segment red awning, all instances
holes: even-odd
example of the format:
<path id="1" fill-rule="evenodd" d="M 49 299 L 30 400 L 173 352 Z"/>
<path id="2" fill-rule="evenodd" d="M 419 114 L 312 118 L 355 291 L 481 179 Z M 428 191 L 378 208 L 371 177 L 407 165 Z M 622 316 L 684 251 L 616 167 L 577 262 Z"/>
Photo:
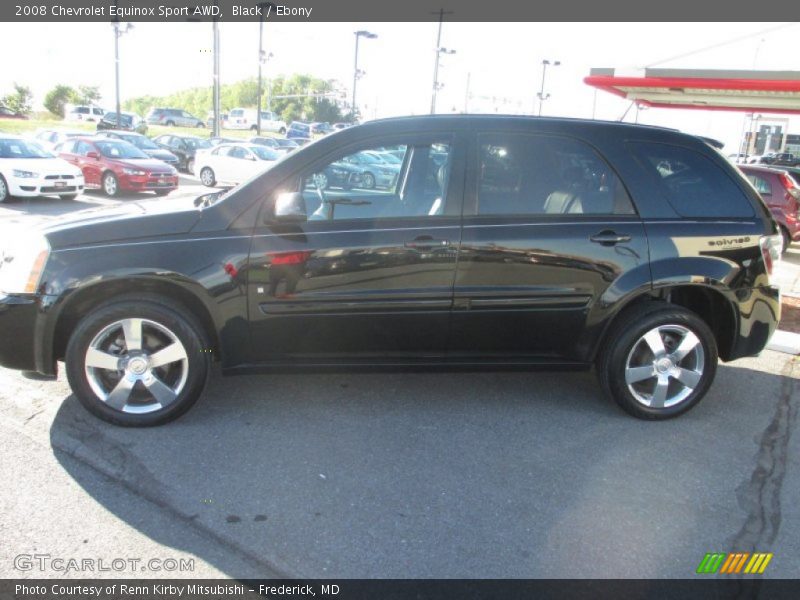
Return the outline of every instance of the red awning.
<path id="1" fill-rule="evenodd" d="M 646 106 L 671 108 L 800 114 L 800 72 L 790 71 L 742 71 L 663 69 L 647 69 L 634 73 L 621 73 L 612 69 L 592 69 L 589 76 L 584 79 L 584 83 Z"/>

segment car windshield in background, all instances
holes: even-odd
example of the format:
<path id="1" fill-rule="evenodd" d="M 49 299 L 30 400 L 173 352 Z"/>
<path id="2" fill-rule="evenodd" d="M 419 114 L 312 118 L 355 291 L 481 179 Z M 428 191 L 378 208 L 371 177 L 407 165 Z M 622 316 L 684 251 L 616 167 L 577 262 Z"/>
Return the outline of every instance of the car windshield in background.
<path id="1" fill-rule="evenodd" d="M 97 141 L 96 145 L 102 155 L 109 158 L 116 159 L 145 159 L 149 158 L 146 154 L 131 144 L 123 141 Z"/>
<path id="2" fill-rule="evenodd" d="M 130 115 L 120 114 L 118 118 L 116 113 L 106 113 L 103 120 L 110 123 L 118 123 L 124 126 L 128 126 L 132 123 L 132 118 Z"/>
<path id="3" fill-rule="evenodd" d="M 207 140 L 199 138 L 183 138 L 188 146 L 193 149 L 204 149 L 213 148 L 212 144 Z"/>
<path id="4" fill-rule="evenodd" d="M 279 155 L 268 147 L 260 146 L 251 146 L 250 149 L 259 159 L 269 161 L 273 161 L 278 159 Z"/>
<path id="5" fill-rule="evenodd" d="M 282 139 L 280 138 L 276 140 L 279 147 L 289 147 L 294 148 L 299 147 L 297 143 L 290 139 Z"/>
<path id="6" fill-rule="evenodd" d="M 120 136 L 123 140 L 130 143 L 134 145 L 138 148 L 144 150 L 155 150 L 160 148 L 152 141 L 148 138 L 144 136 L 139 136 L 131 135 L 129 136 Z"/>
<path id="7" fill-rule="evenodd" d="M 51 158 L 54 156 L 36 144 L 23 140 L 18 139 L 0 138 L 0 158 L 23 158 L 27 159 L 34 158 Z"/>

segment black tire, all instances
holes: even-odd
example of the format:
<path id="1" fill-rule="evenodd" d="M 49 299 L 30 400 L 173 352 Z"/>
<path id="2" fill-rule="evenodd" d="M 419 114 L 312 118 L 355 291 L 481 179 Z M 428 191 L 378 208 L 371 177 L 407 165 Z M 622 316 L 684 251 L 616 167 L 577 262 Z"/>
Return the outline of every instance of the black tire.
<path id="1" fill-rule="evenodd" d="M 285 135 L 286 131 L 286 129 L 282 127 L 281 126 L 278 133 L 281 135 Z"/>
<path id="2" fill-rule="evenodd" d="M 161 425 L 177 418 L 191 408 L 202 394 L 209 374 L 211 357 L 203 330 L 190 313 L 167 305 L 168 300 L 155 296 L 138 296 L 134 298 L 120 298 L 94 309 L 80 321 L 70 337 L 66 352 L 66 372 L 71 388 L 83 406 L 97 417 L 112 424 L 129 427 L 143 427 Z M 184 362 L 163 367 L 166 371 L 152 370 L 162 382 L 169 385 L 170 369 L 186 369 L 182 385 L 172 401 L 165 406 L 157 402 L 150 404 L 135 404 L 138 408 L 151 406 L 151 412 L 125 412 L 111 406 L 101 398 L 92 386 L 86 366 L 87 351 L 94 340 L 115 323 L 126 319 L 144 319 L 165 328 L 182 344 L 186 358 Z M 97 371 L 111 378 L 112 383 L 107 386 L 109 392 L 113 386 L 114 379 L 127 372 L 93 368 L 91 377 L 97 382 Z M 145 384 L 139 381 L 134 388 L 134 394 L 147 395 Z M 145 333 L 143 348 L 149 339 Z"/>
<path id="3" fill-rule="evenodd" d="M 780 228 L 783 240 L 782 254 L 785 254 L 792 242 L 792 238 L 788 231 L 785 227 L 781 226 Z"/>
<path id="4" fill-rule="evenodd" d="M 117 177 L 111 172 L 105 172 L 102 177 L 101 184 L 102 189 L 105 194 L 110 197 L 116 197 L 119 193 L 119 183 Z"/>
<path id="5" fill-rule="evenodd" d="M 662 420 L 675 417 L 693 408 L 706 394 L 715 376 L 718 358 L 716 342 L 713 334 L 707 324 L 696 314 L 682 307 L 658 301 L 652 301 L 630 308 L 620 315 L 607 333 L 603 347 L 597 361 L 597 371 L 600 382 L 606 393 L 624 410 L 637 418 L 649 420 Z M 635 357 L 635 352 L 647 351 L 648 347 L 642 336 L 659 327 L 665 328 L 659 334 L 669 357 L 676 348 L 669 344 L 677 342 L 677 334 L 670 333 L 669 328 L 684 329 L 694 334 L 698 341 L 697 348 L 702 348 L 702 356 L 695 350 L 673 366 L 681 370 L 693 371 L 693 377 L 698 377 L 697 369 L 685 361 L 702 361 L 699 378 L 691 387 L 685 385 L 667 371 L 664 375 L 669 390 L 682 387 L 688 394 L 681 398 L 679 392 L 673 396 L 680 399 L 668 407 L 669 397 L 662 407 L 647 405 L 641 398 L 648 395 L 636 386 L 646 387 L 652 379 L 656 379 L 650 399 L 651 403 L 660 379 L 655 369 L 670 369 L 670 365 L 660 364 L 656 367 L 657 357 L 653 355 L 654 376 L 630 383 L 640 398 L 633 393 L 626 379 L 626 368 Z M 646 359 L 642 366 L 649 366 Z"/>
<path id="6" fill-rule="evenodd" d="M 6 181 L 2 175 L 0 175 L 0 204 L 8 201 L 12 198 Z"/>
<path id="7" fill-rule="evenodd" d="M 216 183 L 215 174 L 213 170 L 209 167 L 203 167 L 200 172 L 199 175 L 201 182 L 208 187 L 213 187 Z"/>
<path id="8" fill-rule="evenodd" d="M 66 195 L 62 195 L 61 198 L 68 201 L 73 201 L 77 199 L 78 195 L 79 194 L 70 194 Z"/>
<path id="9" fill-rule="evenodd" d="M 254 125 L 250 127 L 250 131 L 253 132 L 257 132 L 258 129 L 256 125 Z"/>
<path id="10" fill-rule="evenodd" d="M 175 125 L 174 121 L 170 120 L 169 120 L 164 124 L 169 127 L 174 127 Z"/>
<path id="11" fill-rule="evenodd" d="M 196 124 L 196 128 L 205 128 L 205 127 L 204 123 L 200 122 L 197 122 Z"/>

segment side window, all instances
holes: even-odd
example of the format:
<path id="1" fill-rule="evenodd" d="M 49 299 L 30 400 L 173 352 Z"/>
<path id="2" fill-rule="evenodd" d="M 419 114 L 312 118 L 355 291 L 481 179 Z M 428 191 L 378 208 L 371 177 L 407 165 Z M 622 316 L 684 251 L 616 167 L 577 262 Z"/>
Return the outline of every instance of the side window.
<path id="1" fill-rule="evenodd" d="M 240 159 L 244 159 L 248 158 L 248 152 L 243 148 L 236 146 L 230 148 L 228 155 L 232 158 Z"/>
<path id="2" fill-rule="evenodd" d="M 753 174 L 748 174 L 747 176 L 750 181 L 759 193 L 763 195 L 771 195 L 772 192 L 770 184 L 763 178 Z"/>
<path id="3" fill-rule="evenodd" d="M 71 141 L 67 141 L 63 143 L 58 145 L 54 149 L 57 153 L 61 153 L 74 154 L 74 148 L 75 142 Z"/>
<path id="4" fill-rule="evenodd" d="M 80 141 L 75 143 L 75 153 L 82 156 L 86 156 L 89 152 L 93 150 L 93 149 L 88 143 Z"/>
<path id="5" fill-rule="evenodd" d="M 342 156 L 304 175 L 301 179 L 301 187 L 310 220 L 331 220 L 437 216 L 443 214 L 450 168 L 451 144 L 443 143 L 383 145 Z M 390 151 L 402 158 L 399 163 L 382 162 L 378 157 L 370 159 L 366 151 L 379 154 Z"/>
<path id="6" fill-rule="evenodd" d="M 636 160 L 650 175 L 656 190 L 672 207 L 680 216 L 701 218 L 708 217 L 746 218 L 754 215 L 753 208 L 744 192 L 724 170 L 709 158 L 698 152 L 687 148 L 665 144 L 637 142 L 628 144 Z"/>
<path id="7" fill-rule="evenodd" d="M 587 144 L 571 138 L 540 135 L 489 134 L 480 136 L 478 186 L 478 215 L 634 215 L 635 211 L 623 185 L 608 164 Z"/>

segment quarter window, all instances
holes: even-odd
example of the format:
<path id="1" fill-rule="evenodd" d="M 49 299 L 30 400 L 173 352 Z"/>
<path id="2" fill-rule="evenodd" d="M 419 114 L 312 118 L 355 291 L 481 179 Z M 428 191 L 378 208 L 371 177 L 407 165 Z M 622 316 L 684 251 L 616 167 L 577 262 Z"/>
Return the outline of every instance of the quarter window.
<path id="1" fill-rule="evenodd" d="M 608 164 L 588 145 L 575 139 L 555 136 L 507 134 L 481 135 L 479 148 L 478 215 L 633 215 L 634 210 L 625 188 Z"/>
<path id="2" fill-rule="evenodd" d="M 746 175 L 750 181 L 758 192 L 763 195 L 771 195 L 771 187 L 769 183 L 763 178 L 759 176 L 751 174 Z"/>

